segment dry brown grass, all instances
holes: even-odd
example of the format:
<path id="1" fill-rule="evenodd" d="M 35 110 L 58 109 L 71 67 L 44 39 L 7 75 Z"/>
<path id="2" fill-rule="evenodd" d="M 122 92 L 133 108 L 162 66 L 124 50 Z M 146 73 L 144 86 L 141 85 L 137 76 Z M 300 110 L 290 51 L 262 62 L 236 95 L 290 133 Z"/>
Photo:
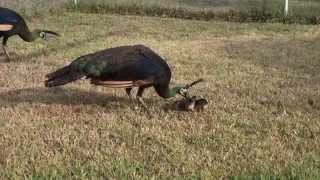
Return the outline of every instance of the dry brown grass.
<path id="1" fill-rule="evenodd" d="M 278 175 L 284 177 L 306 176 L 305 177 L 319 176 L 320 146 L 320 101 L 319 52 L 320 44 L 316 26 L 269 24 L 244 24 L 220 22 L 208 22 L 144 17 L 100 15 L 73 13 L 65 13 L 60 15 L 34 19 L 29 23 L 32 28 L 42 27 L 60 32 L 62 36 L 59 40 L 46 43 L 40 41 L 30 44 L 22 42 L 19 38 L 10 39 L 8 44 L 17 54 L 11 63 L 0 63 L 0 176 L 4 178 L 32 177 L 79 178 L 109 177 L 114 178 L 182 177 L 199 178 L 220 177 L 232 175 Z M 49 72 L 68 63 L 80 55 L 109 47 L 141 43 L 148 45 L 168 60 L 173 72 L 173 82 L 183 84 L 201 77 L 206 79 L 206 83 L 197 86 L 193 92 L 208 98 L 210 102 L 209 109 L 203 113 L 182 113 L 164 109 L 166 102 L 160 98 L 151 89 L 144 95 L 154 117 L 150 120 L 142 110 L 134 110 L 123 90 L 117 90 L 91 86 L 88 82 L 80 81 L 57 89 L 47 89 L 43 87 L 44 75 Z"/>
<path id="2" fill-rule="evenodd" d="M 67 2 L 71 2 L 68 0 L 56 0 L 52 1 L 48 0 L 1 0 L 0 3 L 0 7 L 4 7 L 8 8 L 13 9 L 26 17 L 36 16 L 40 15 L 45 16 L 49 14 L 49 12 L 57 11 L 61 11 L 61 7 L 63 9 Z"/>

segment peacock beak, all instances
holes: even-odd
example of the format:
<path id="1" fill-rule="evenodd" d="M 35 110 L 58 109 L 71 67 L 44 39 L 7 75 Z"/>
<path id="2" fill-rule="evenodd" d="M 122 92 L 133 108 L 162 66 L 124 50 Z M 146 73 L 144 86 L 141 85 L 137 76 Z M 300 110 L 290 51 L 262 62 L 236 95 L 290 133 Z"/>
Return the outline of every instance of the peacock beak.
<path id="1" fill-rule="evenodd" d="M 189 88 L 190 88 L 196 84 L 200 83 L 198 82 L 202 82 L 205 80 L 201 79 L 199 79 L 191 83 L 186 85 L 182 88 L 180 89 L 178 93 L 182 96 L 186 98 L 188 98 L 188 92 Z"/>
<path id="2" fill-rule="evenodd" d="M 184 87 L 185 88 L 181 88 L 178 93 L 182 96 L 186 98 L 187 98 L 188 94 L 188 89 Z"/>
<path id="3" fill-rule="evenodd" d="M 188 89 L 197 84 L 204 81 L 202 78 L 200 79 L 199 79 L 191 83 L 186 85 L 186 86 L 183 88 Z"/>
<path id="4" fill-rule="evenodd" d="M 41 37 L 43 39 L 47 41 L 49 40 L 58 38 L 60 35 L 58 33 L 51 31 L 43 31 L 43 33 Z"/>

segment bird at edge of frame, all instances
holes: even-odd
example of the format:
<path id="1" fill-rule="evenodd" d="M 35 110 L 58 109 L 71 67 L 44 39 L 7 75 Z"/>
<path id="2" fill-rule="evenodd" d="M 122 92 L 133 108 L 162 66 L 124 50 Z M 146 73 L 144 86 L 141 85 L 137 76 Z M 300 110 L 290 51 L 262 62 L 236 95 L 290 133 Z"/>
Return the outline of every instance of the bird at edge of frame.
<path id="1" fill-rule="evenodd" d="M 7 43 L 8 39 L 12 36 L 17 35 L 25 41 L 30 42 L 34 41 L 38 38 L 40 38 L 44 40 L 48 40 L 51 38 L 59 36 L 59 34 L 55 32 L 46 30 L 42 30 L 36 29 L 32 31 L 30 31 L 23 17 L 16 12 L 10 9 L 0 7 L 0 39 L 2 36 L 2 49 L 4 52 L 7 61 L 10 61 L 10 57 L 7 48 Z"/>
<path id="2" fill-rule="evenodd" d="M 166 99 L 173 97 L 179 94 L 184 95 L 188 90 L 189 86 L 177 86 L 171 87 L 169 86 L 171 78 L 171 71 L 166 61 L 151 49 L 143 45 L 134 45 L 130 46 L 121 46 L 107 49 L 82 56 L 76 59 L 68 65 L 46 75 L 47 79 L 44 86 L 49 87 L 60 86 L 83 78 L 90 79 L 91 84 L 95 85 L 99 85 L 111 88 L 124 88 L 127 94 L 131 100 L 136 99 L 138 104 L 142 105 L 149 115 L 150 115 L 146 104 L 142 98 L 143 93 L 146 88 L 153 87 L 158 95 L 163 98 Z M 134 87 L 139 88 L 134 99 L 132 95 L 132 91 Z"/>

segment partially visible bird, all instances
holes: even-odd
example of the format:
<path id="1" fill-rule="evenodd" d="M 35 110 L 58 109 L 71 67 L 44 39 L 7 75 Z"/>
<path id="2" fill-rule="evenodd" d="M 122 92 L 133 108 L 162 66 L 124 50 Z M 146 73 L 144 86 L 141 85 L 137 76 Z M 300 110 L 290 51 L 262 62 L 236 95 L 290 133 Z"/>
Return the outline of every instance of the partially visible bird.
<path id="1" fill-rule="evenodd" d="M 7 49 L 7 44 L 8 38 L 14 35 L 19 35 L 24 41 L 31 42 L 39 38 L 46 40 L 50 37 L 55 36 L 59 36 L 59 34 L 55 32 L 45 30 L 41 30 L 37 29 L 33 31 L 30 31 L 24 19 L 19 14 L 12 10 L 6 8 L 0 7 L 0 38 L 3 37 L 2 44 L 2 48 L 6 56 L 8 61 L 9 61 L 10 58 Z"/>
<path id="2" fill-rule="evenodd" d="M 145 89 L 152 86 L 160 97 L 165 98 L 169 98 L 179 94 L 183 95 L 188 90 L 183 86 L 176 86 L 170 89 L 169 85 L 171 78 L 171 71 L 165 60 L 149 48 L 143 45 L 134 45 L 132 46 L 123 46 L 107 49 L 97 52 L 79 57 L 70 64 L 55 71 L 55 72 L 45 75 L 48 79 L 44 82 L 46 87 L 60 86 L 85 77 L 85 78 L 90 79 L 92 84 L 113 88 L 125 88 L 128 95 L 131 96 L 131 91 L 133 87 L 138 87 L 137 99 L 145 108 L 146 106 L 142 99 L 142 95 Z"/>
<path id="3" fill-rule="evenodd" d="M 202 111 L 208 108 L 208 101 L 204 98 L 198 98 L 200 99 L 195 99 L 195 103 L 194 110 L 198 111 Z"/>
<path id="4" fill-rule="evenodd" d="M 206 99 L 202 98 L 197 98 L 196 96 L 188 97 L 190 96 L 186 97 L 185 98 L 174 102 L 174 109 L 181 111 L 201 111 L 205 110 L 208 106 L 208 101 Z"/>

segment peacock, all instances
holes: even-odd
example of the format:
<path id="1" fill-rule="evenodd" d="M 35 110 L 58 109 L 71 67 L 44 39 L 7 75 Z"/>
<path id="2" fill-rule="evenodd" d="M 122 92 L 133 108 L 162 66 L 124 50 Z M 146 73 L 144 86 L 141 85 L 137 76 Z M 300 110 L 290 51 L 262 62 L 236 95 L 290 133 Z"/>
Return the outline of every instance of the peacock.
<path id="1" fill-rule="evenodd" d="M 41 30 L 37 29 L 33 31 L 30 31 L 24 19 L 16 12 L 10 9 L 0 7 L 0 38 L 3 37 L 2 44 L 2 48 L 5 54 L 8 61 L 10 60 L 10 57 L 7 50 L 7 44 L 8 38 L 9 38 L 14 35 L 19 35 L 24 41 L 31 42 L 37 39 L 37 38 L 41 38 L 47 41 L 50 37 L 59 36 L 59 34 L 55 32 L 46 30 Z"/>
<path id="2" fill-rule="evenodd" d="M 81 79 L 89 79 L 92 85 L 100 85 L 111 88 L 125 88 L 127 94 L 132 98 L 132 88 L 138 87 L 138 90 L 135 96 L 139 103 L 145 107 L 146 106 L 142 98 L 143 93 L 146 88 L 153 87 L 158 95 L 163 98 L 170 98 L 175 96 L 178 94 L 185 96 L 187 91 L 194 83 L 184 86 L 175 86 L 171 88 L 169 86 L 171 78 L 171 71 L 166 61 L 151 49 L 143 45 L 130 45 L 126 46 L 120 46 L 107 49 L 79 57 L 68 65 L 46 75 L 47 79 L 44 86 L 49 87 L 60 86 Z"/>

